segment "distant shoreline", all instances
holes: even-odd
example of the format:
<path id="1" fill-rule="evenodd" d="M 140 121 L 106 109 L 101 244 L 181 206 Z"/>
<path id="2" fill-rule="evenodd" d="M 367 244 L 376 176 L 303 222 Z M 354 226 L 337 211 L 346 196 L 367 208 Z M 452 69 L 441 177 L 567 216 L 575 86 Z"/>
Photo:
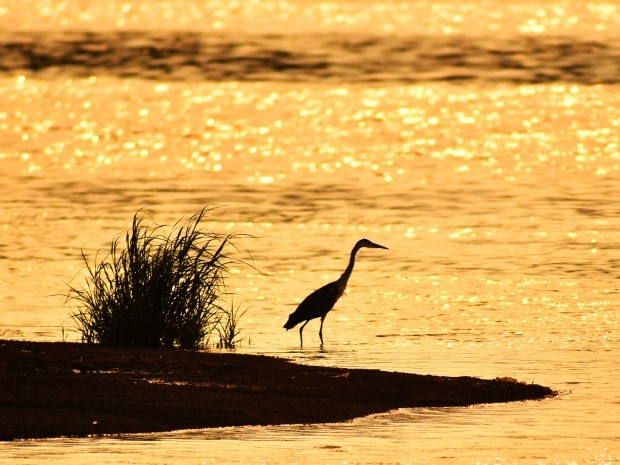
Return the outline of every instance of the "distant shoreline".
<path id="1" fill-rule="evenodd" d="M 80 437 L 234 426 L 340 422 L 371 414 L 401 408 L 466 406 L 475 404 L 535 400 L 557 395 L 552 389 L 540 385 L 519 383 L 509 378 L 486 380 L 469 377 L 449 377 L 366 370 L 307 366 L 272 357 L 218 352 L 195 352 L 165 349 L 123 349 L 81 344 L 0 340 L 0 441 L 57 437 Z"/>

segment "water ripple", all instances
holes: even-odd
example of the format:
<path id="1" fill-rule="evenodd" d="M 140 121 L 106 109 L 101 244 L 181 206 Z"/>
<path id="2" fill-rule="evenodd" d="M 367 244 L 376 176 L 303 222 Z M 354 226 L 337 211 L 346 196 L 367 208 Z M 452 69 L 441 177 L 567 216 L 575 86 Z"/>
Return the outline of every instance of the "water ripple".
<path id="1" fill-rule="evenodd" d="M 557 36 L 472 37 L 438 36 L 374 36 L 350 34 L 249 35 L 188 32 L 98 32 L 64 31 L 55 33 L 15 32 L 0 34 L 0 72 L 12 74 L 19 72 L 37 73 L 48 77 L 106 75 L 152 79 L 195 81 L 205 80 L 274 81 L 400 82 L 405 83 L 436 81 L 473 81 L 528 83 L 571 82 L 586 84 L 620 83 L 620 40 L 608 38 L 604 41 Z"/>

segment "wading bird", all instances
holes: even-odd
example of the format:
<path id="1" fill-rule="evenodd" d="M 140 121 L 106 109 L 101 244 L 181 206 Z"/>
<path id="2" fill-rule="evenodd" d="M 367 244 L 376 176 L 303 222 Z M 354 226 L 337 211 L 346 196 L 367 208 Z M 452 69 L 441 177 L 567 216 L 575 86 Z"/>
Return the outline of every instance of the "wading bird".
<path id="1" fill-rule="evenodd" d="M 362 248 L 375 248 L 388 249 L 388 248 L 372 242 L 367 239 L 361 239 L 356 243 L 351 252 L 348 266 L 338 280 L 327 284 L 313 292 L 304 299 L 293 313 L 290 314 L 288 320 L 284 326 L 288 330 L 293 328 L 301 322 L 306 321 L 300 328 L 300 345 L 303 346 L 303 338 L 302 333 L 305 326 L 310 320 L 320 317 L 321 321 L 320 325 L 319 334 L 322 346 L 323 343 L 322 332 L 324 320 L 327 314 L 334 306 L 338 300 L 344 293 L 350 276 L 354 266 L 356 253 Z"/>

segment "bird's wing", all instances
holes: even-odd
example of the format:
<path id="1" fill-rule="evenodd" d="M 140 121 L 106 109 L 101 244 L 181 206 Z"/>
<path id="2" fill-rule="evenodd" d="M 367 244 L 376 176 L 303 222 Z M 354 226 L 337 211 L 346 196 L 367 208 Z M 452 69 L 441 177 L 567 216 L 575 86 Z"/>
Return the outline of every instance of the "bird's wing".
<path id="1" fill-rule="evenodd" d="M 303 300 L 297 308 L 293 315 L 297 317 L 299 321 L 303 321 L 321 317 L 331 310 L 337 301 L 339 296 L 337 287 L 335 283 L 330 283 L 314 291 Z"/>

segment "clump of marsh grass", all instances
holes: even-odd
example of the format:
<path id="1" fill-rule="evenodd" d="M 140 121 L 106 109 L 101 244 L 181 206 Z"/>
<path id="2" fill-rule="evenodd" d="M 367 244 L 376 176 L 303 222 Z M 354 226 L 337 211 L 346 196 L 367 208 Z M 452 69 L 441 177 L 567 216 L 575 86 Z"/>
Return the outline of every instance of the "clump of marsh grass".
<path id="1" fill-rule="evenodd" d="M 164 227 L 144 220 L 143 211 L 138 211 L 134 216 L 131 229 L 125 235 L 125 248 L 121 247 L 121 234 L 113 240 L 109 251 L 103 259 L 91 265 L 82 250 L 82 257 L 86 265 L 87 283 L 81 287 L 71 286 L 66 299 L 77 301 L 78 311 L 71 315 L 84 342 L 112 346 L 135 347 L 179 347 L 185 349 L 195 349 L 205 347 L 216 329 L 220 335 L 222 347 L 233 348 L 239 339 L 238 320 L 243 314 L 229 309 L 225 301 L 227 294 L 224 278 L 230 277 L 230 266 L 246 263 L 234 256 L 240 251 L 232 242 L 241 235 L 235 234 L 223 235 L 201 229 L 200 223 L 211 209 L 203 208 L 183 223 L 176 223 L 169 234 L 164 233 Z"/>
<path id="2" fill-rule="evenodd" d="M 216 344 L 216 348 L 223 349 L 233 349 L 244 340 L 243 338 L 239 338 L 240 330 L 238 326 L 238 322 L 242 316 L 246 313 L 247 309 L 242 311 L 238 305 L 236 309 L 232 303 L 230 309 L 225 309 L 216 324 L 215 328 L 218 334 L 219 340 Z"/>

